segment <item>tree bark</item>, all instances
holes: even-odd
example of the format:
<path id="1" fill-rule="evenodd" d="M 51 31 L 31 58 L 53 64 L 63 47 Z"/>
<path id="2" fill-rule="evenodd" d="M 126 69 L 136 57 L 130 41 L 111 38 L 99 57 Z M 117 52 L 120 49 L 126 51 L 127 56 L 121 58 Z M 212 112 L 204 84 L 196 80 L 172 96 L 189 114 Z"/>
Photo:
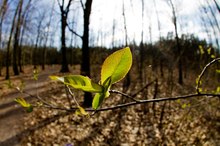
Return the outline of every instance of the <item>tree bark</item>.
<path id="1" fill-rule="evenodd" d="M 93 0 L 87 0 L 85 4 L 84 13 L 84 29 L 82 39 L 82 59 L 81 70 L 81 74 L 85 76 L 89 76 L 90 78 L 90 56 L 89 39 L 89 30 L 90 18 L 92 3 Z M 86 92 L 84 96 L 84 106 L 89 107 L 92 105 L 92 97 L 91 93 Z"/>
<path id="2" fill-rule="evenodd" d="M 62 0 L 62 4 L 61 5 L 58 0 L 58 3 L 60 8 L 61 14 L 61 44 L 62 60 L 62 64 L 60 72 L 69 72 L 68 64 L 67 60 L 66 51 L 67 50 L 66 47 L 66 41 L 65 43 L 66 36 L 65 29 L 66 31 L 67 22 L 67 18 L 69 11 L 69 10 L 72 0 L 69 0 L 67 7 L 64 10 L 64 0 Z"/>
<path id="3" fill-rule="evenodd" d="M 1 6 L 0 13 L 0 50 L 2 47 L 2 27 L 5 15 L 7 11 L 8 1 L 9 0 L 4 0 Z M 3 54 L 1 54 L 0 58 L 1 56 L 0 69 L 0 75 L 1 77 L 1 73 L 3 64 L 3 58 L 2 60 Z"/>
<path id="4" fill-rule="evenodd" d="M 9 71 L 10 61 L 10 47 L 12 36 L 14 30 L 15 20 L 16 22 L 16 18 L 18 11 L 19 7 L 19 3 L 14 14 L 13 21 L 12 22 L 11 29 L 8 42 L 7 44 L 6 59 L 6 75 L 5 79 L 10 79 Z"/>
<path id="5" fill-rule="evenodd" d="M 180 45 L 178 33 L 177 22 L 177 18 L 174 6 L 172 0 L 169 0 L 172 10 L 173 18 L 173 22 L 175 29 L 175 36 L 177 48 L 178 58 L 178 82 L 181 86 L 183 83 L 183 75 L 182 71 L 183 73 L 182 64 L 181 49 L 181 45 Z"/>
<path id="6" fill-rule="evenodd" d="M 19 75 L 19 72 L 17 62 L 18 60 L 17 59 L 18 55 L 19 43 L 20 30 L 21 26 L 21 16 L 22 12 L 23 0 L 20 0 L 19 3 L 18 15 L 16 28 L 14 36 L 14 40 L 13 53 L 13 67 L 14 75 Z"/>

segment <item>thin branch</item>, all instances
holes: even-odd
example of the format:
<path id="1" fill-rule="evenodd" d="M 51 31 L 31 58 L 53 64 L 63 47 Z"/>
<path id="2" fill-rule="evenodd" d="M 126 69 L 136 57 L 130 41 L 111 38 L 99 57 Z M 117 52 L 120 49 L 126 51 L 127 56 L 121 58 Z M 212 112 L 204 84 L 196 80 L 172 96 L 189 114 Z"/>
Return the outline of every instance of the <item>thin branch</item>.
<path id="1" fill-rule="evenodd" d="M 66 11 L 65 9 L 66 15 L 68 13 L 70 9 L 69 10 L 72 0 L 69 0 L 68 5 L 67 3 Z"/>
<path id="2" fill-rule="evenodd" d="M 111 90 L 108 92 L 113 93 L 115 93 L 123 95 L 123 96 L 128 98 L 136 102 L 138 102 L 140 101 L 134 98 L 132 97 L 134 96 L 131 96 L 122 92 L 115 90 Z"/>
<path id="3" fill-rule="evenodd" d="M 21 91 L 20 88 L 16 87 L 15 89 L 19 91 L 21 93 L 28 95 L 30 97 L 38 99 L 39 101 L 43 103 L 44 106 L 49 108 L 63 110 L 69 110 L 67 108 L 59 107 L 50 103 L 49 103 L 41 98 L 40 96 L 35 96 L 25 91 Z"/>
<path id="4" fill-rule="evenodd" d="M 185 99 L 195 97 L 207 96 L 218 97 L 220 98 L 220 94 L 208 94 L 210 93 L 205 94 L 199 93 L 201 94 L 195 93 L 197 94 L 190 94 L 181 96 L 171 97 L 160 98 L 156 99 L 140 100 L 137 102 L 131 102 L 123 104 L 115 105 L 117 106 L 107 107 L 101 108 L 96 110 L 96 112 L 104 111 L 113 110 L 121 108 L 130 106 L 135 105 L 148 103 L 157 102 L 168 101 L 172 101 L 180 99 Z M 91 109 L 84 109 L 89 112 L 93 112 L 95 110 Z"/>
<path id="5" fill-rule="evenodd" d="M 206 65 L 203 69 L 199 76 L 198 76 L 196 90 L 199 95 L 200 93 L 200 91 L 199 91 L 201 83 L 201 80 L 209 66 L 210 66 L 220 60 L 220 58 L 217 58 L 213 60 L 207 64 Z"/>
<path id="6" fill-rule="evenodd" d="M 82 0 L 80 0 L 80 3 L 84 12 L 85 8 Z"/>
<path id="7" fill-rule="evenodd" d="M 77 106 L 78 108 L 80 106 L 76 99 L 74 94 L 69 87 L 68 85 L 67 87 L 69 92 Z"/>
<path id="8" fill-rule="evenodd" d="M 152 81 L 149 83 L 145 85 L 145 86 L 135 93 L 130 96 L 134 97 L 138 95 L 138 94 L 148 87 L 153 84 L 156 80 L 155 80 L 153 81 Z"/>
<path id="9" fill-rule="evenodd" d="M 71 28 L 70 27 L 68 23 L 67 22 L 67 26 L 70 32 L 71 32 L 75 35 L 82 39 L 82 36 L 80 35 Z"/>
<path id="10" fill-rule="evenodd" d="M 69 89 L 67 85 L 65 85 L 65 89 L 66 95 L 70 108 L 72 107 L 72 105 L 70 95 L 72 98 L 72 96 L 68 89 Z"/>

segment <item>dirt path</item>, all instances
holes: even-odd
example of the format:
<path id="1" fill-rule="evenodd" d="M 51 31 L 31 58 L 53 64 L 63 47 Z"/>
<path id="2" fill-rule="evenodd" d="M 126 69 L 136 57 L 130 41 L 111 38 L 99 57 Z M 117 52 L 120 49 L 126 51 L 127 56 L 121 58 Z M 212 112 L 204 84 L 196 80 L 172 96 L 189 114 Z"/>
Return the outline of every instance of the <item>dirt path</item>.
<path id="1" fill-rule="evenodd" d="M 24 120 L 23 116 L 24 118 L 26 112 L 17 104 L 14 101 L 15 98 L 21 96 L 29 100 L 32 98 L 21 94 L 16 91 L 14 91 L 2 96 L 4 97 L 0 99 L 0 146 L 8 146 L 19 145 L 18 134 L 20 132 L 26 130 L 22 127 Z M 31 78 L 25 80 L 25 91 L 33 95 L 36 95 L 38 91 L 38 93 L 43 93 L 41 92 L 48 90 L 49 80 L 48 76 L 59 71 L 55 67 L 50 69 L 39 74 L 39 76 L 37 84 L 36 83 L 33 79 L 29 79 Z"/>

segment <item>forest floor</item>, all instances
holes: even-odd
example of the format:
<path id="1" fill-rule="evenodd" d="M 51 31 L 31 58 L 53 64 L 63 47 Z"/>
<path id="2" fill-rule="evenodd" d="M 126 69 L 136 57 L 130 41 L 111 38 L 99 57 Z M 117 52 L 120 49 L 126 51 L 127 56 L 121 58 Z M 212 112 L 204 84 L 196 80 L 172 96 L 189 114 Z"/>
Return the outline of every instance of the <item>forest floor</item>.
<path id="1" fill-rule="evenodd" d="M 190 99 L 166 102 L 161 102 L 154 105 L 152 103 L 132 106 L 111 111 L 100 112 L 91 117 L 84 117 L 78 116 L 73 113 L 45 108 L 37 108 L 31 113 L 25 112 L 19 105 L 14 102 L 14 98 L 21 96 L 31 102 L 31 97 L 19 93 L 16 90 L 8 88 L 7 82 L 0 76 L 0 86 L 1 90 L 0 97 L 0 146 L 26 145 L 30 146 L 41 145 L 65 146 L 92 145 L 114 145 L 129 146 L 138 145 L 142 146 L 147 145 L 197 145 L 218 146 L 220 143 L 220 102 L 218 98 L 197 97 L 196 99 Z M 49 67 L 44 71 L 40 71 L 38 81 L 33 80 L 32 68 L 28 68 L 25 74 L 21 74 L 20 76 L 11 78 L 13 84 L 19 86 L 21 79 L 25 84 L 25 91 L 33 95 L 37 95 L 52 103 L 68 105 L 65 89 L 63 85 L 50 81 L 48 76 L 54 74 L 58 74 L 60 68 L 56 67 Z M 166 77 L 158 79 L 158 85 L 157 98 L 164 97 L 168 97 L 193 93 L 195 89 L 194 85 L 196 76 L 189 76 L 182 87 L 174 82 L 171 89 Z M 109 106 L 119 104 L 125 101 L 120 95 L 112 94 L 103 106 Z M 153 97 L 155 93 L 155 84 L 153 84 L 136 97 L 140 99 Z M 132 83 L 132 86 L 128 89 L 127 94 L 139 90 L 137 83 Z M 112 88 L 122 91 L 122 84 L 118 83 Z M 76 92 L 77 99 L 82 99 L 82 93 Z M 78 66 L 73 69 L 74 74 L 79 74 Z M 153 78 L 148 80 L 152 82 Z"/>
<path id="2" fill-rule="evenodd" d="M 38 79 L 36 82 L 33 78 L 33 70 L 31 66 L 24 68 L 24 73 L 22 73 L 18 76 L 12 76 L 11 75 L 10 80 L 11 81 L 3 79 L 6 78 L 4 76 L 0 76 L 0 109 L 0 146 L 6 146 L 19 145 L 19 136 L 25 133 L 25 129 L 24 124 L 25 123 L 24 118 L 27 113 L 23 108 L 14 101 L 14 99 L 18 97 L 22 97 L 28 101 L 34 100 L 32 98 L 17 91 L 15 88 L 20 86 L 23 81 L 25 88 L 24 86 L 24 91 L 28 92 L 30 94 L 34 95 L 47 92 L 48 88 L 49 83 L 50 85 L 50 80 L 48 76 L 54 73 L 58 73 L 59 71 L 57 67 L 49 67 L 44 71 L 40 71 Z"/>

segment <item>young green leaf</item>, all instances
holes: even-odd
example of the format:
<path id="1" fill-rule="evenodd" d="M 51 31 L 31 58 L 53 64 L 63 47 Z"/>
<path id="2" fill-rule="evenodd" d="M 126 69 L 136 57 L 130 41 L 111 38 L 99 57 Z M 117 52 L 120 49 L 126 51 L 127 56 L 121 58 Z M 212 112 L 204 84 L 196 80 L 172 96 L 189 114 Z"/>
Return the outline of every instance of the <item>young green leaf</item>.
<path id="1" fill-rule="evenodd" d="M 55 76 L 49 76 L 51 80 L 59 81 L 64 82 L 64 78 L 63 77 Z"/>
<path id="2" fill-rule="evenodd" d="M 21 106 L 25 108 L 27 112 L 32 112 L 33 110 L 33 106 L 25 101 L 25 99 L 21 97 L 17 98 L 14 100 L 21 105 Z"/>
<path id="3" fill-rule="evenodd" d="M 39 73 L 38 69 L 34 69 L 33 72 L 33 76 L 34 80 L 38 80 Z"/>
<path id="4" fill-rule="evenodd" d="M 220 69 L 216 69 L 216 73 L 220 74 Z"/>
<path id="5" fill-rule="evenodd" d="M 67 76 L 64 76 L 64 84 L 71 86 L 76 89 L 79 89 L 87 92 L 91 92 L 98 93 L 103 91 L 103 87 L 100 85 L 91 81 L 91 79 L 87 77 L 79 75 L 71 75 Z"/>
<path id="6" fill-rule="evenodd" d="M 101 104 L 104 100 L 105 96 L 105 94 L 103 93 L 96 93 L 93 99 L 92 105 L 93 109 L 97 109 Z"/>
<path id="7" fill-rule="evenodd" d="M 96 93 L 95 98 L 94 96 L 92 105 L 93 109 L 97 109 L 102 103 L 104 100 L 104 98 L 109 97 L 110 93 L 109 94 L 109 90 L 111 86 L 111 77 L 107 78 L 103 84 L 104 91 L 103 89 L 102 93 Z"/>
<path id="8" fill-rule="evenodd" d="M 113 84 L 123 79 L 130 69 L 132 64 L 132 54 L 129 47 L 126 47 L 126 48 L 119 50 L 115 52 L 106 58 L 102 66 L 101 75 L 101 84 L 103 85 L 107 78 L 111 77 L 111 84 Z"/>
<path id="9" fill-rule="evenodd" d="M 80 106 L 78 106 L 78 108 L 75 112 L 76 115 L 81 115 L 88 116 L 89 118 L 89 114 L 85 111 L 85 109 Z"/>

